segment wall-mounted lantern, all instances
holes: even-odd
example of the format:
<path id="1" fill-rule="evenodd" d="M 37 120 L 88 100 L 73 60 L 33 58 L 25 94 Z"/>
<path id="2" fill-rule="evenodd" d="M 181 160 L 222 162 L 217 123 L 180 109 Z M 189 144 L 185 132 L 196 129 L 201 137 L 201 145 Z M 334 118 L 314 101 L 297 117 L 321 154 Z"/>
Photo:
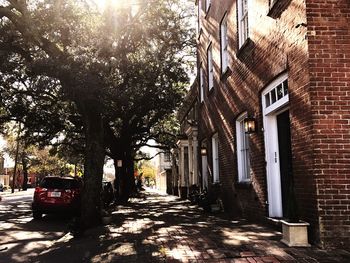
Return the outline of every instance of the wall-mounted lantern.
<path id="1" fill-rule="evenodd" d="M 117 167 L 120 168 L 123 166 L 123 161 L 121 160 L 117 160 Z"/>
<path id="2" fill-rule="evenodd" d="M 202 156 L 206 156 L 207 154 L 207 148 L 205 147 L 201 147 L 201 151 L 200 151 Z"/>
<path id="3" fill-rule="evenodd" d="M 256 122 L 255 118 L 249 117 L 248 117 L 244 119 L 244 125 L 245 133 L 248 134 L 255 133 L 256 131 Z"/>

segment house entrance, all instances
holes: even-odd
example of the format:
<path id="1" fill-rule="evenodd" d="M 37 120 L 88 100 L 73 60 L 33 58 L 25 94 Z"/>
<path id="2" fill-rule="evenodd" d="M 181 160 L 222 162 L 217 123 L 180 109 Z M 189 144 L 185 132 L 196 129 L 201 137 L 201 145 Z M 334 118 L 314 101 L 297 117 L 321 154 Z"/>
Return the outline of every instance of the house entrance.
<path id="1" fill-rule="evenodd" d="M 278 145 L 279 150 L 280 168 L 281 186 L 283 217 L 289 218 L 289 209 L 288 204 L 290 204 L 289 200 L 290 196 L 289 191 L 291 186 L 293 173 L 292 164 L 291 137 L 290 128 L 289 110 L 287 110 L 277 115 Z"/>
<path id="2" fill-rule="evenodd" d="M 279 218 L 284 217 L 288 217 L 287 213 L 288 209 L 287 205 L 288 201 L 289 186 L 291 181 L 292 171 L 291 161 L 292 157 L 291 150 L 291 139 L 289 113 L 288 107 L 289 99 L 287 74 L 283 74 L 269 85 L 262 93 L 262 99 L 264 123 L 265 156 L 266 160 L 266 166 L 268 201 L 268 206 L 269 216 Z"/>

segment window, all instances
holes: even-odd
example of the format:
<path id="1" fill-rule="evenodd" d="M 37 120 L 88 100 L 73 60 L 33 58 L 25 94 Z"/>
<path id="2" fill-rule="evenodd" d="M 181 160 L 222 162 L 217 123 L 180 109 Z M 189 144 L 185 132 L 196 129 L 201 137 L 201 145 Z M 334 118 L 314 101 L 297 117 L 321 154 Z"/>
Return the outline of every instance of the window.
<path id="1" fill-rule="evenodd" d="M 248 38 L 248 0 L 237 0 L 238 8 L 238 22 L 239 42 L 239 47 L 240 49 Z"/>
<path id="2" fill-rule="evenodd" d="M 205 0 L 205 8 L 206 12 L 208 12 L 211 4 L 211 0 Z"/>
<path id="3" fill-rule="evenodd" d="M 199 0 L 198 3 L 198 27 L 197 31 L 198 30 L 197 34 L 199 35 L 201 30 L 201 18 L 202 4 L 202 0 Z"/>
<path id="4" fill-rule="evenodd" d="M 287 104 L 289 100 L 288 76 L 287 73 L 284 73 L 270 83 L 268 87 L 262 92 L 262 103 L 264 115 L 268 115 L 268 114 L 277 110 L 281 108 L 282 106 Z"/>
<path id="5" fill-rule="evenodd" d="M 220 36 L 221 54 L 221 72 L 222 74 L 225 73 L 228 67 L 228 38 L 227 19 L 227 15 L 226 13 L 221 22 L 220 29 Z"/>
<path id="6" fill-rule="evenodd" d="M 202 64 L 200 66 L 199 72 L 199 76 L 200 80 L 199 78 L 200 84 L 199 82 L 200 88 L 200 102 L 203 102 L 204 100 L 204 76 Z"/>
<path id="7" fill-rule="evenodd" d="M 283 98 L 288 95 L 288 81 L 287 79 L 285 80 L 279 84 L 264 95 L 265 97 L 265 104 L 266 108 L 267 108 L 279 101 Z"/>
<path id="8" fill-rule="evenodd" d="M 216 133 L 212 138 L 212 153 L 213 171 L 213 179 L 214 183 L 217 182 L 219 182 L 219 149 L 218 134 Z"/>
<path id="9" fill-rule="evenodd" d="M 237 153 L 238 175 L 239 182 L 245 182 L 250 181 L 250 168 L 249 147 L 249 135 L 245 133 L 244 124 L 244 119 L 248 117 L 247 113 L 244 113 L 237 118 L 236 125 Z"/>
<path id="10" fill-rule="evenodd" d="M 210 44 L 207 51 L 207 60 L 208 80 L 208 90 L 210 90 L 214 87 L 213 68 L 213 60 L 212 49 L 212 45 Z"/>
<path id="11" fill-rule="evenodd" d="M 171 156 L 170 152 L 165 152 L 164 155 L 164 162 L 170 162 L 171 160 Z"/>

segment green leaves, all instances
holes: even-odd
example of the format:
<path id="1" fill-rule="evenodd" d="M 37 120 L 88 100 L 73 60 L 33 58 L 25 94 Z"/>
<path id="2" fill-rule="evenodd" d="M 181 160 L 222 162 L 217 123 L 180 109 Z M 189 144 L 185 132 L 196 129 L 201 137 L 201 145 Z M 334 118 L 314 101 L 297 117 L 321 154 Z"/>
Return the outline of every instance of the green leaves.
<path id="1" fill-rule="evenodd" d="M 82 117 L 87 106 L 102 114 L 105 122 L 119 139 L 128 138 L 128 142 L 136 147 L 149 138 L 153 138 L 167 144 L 169 140 L 161 137 L 161 133 L 170 134 L 174 128 L 164 124 L 180 104 L 188 84 L 188 69 L 192 63 L 194 51 L 194 31 L 190 24 L 188 10 L 193 10 L 179 0 L 173 1 L 159 0 L 151 1 L 139 0 L 139 6 L 124 4 L 122 9 L 109 7 L 101 14 L 85 1 L 61 0 L 49 0 L 39 1 L 31 0 L 20 6 L 16 5 L 17 1 L 13 1 L 13 8 L 0 9 L 0 16 L 8 16 L 0 22 L 0 105 L 2 122 L 13 119 L 24 123 L 27 141 L 31 143 L 50 144 L 53 139 L 63 135 L 73 137 L 72 143 L 81 142 L 83 129 Z M 9 13 L 15 14 L 15 19 Z"/>

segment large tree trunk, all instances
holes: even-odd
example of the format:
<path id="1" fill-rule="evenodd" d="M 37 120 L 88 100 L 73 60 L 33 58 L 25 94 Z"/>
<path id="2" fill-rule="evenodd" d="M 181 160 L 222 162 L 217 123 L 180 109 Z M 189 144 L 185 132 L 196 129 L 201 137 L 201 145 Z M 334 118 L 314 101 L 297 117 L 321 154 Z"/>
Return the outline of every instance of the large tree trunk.
<path id="1" fill-rule="evenodd" d="M 136 188 L 134 176 L 134 165 L 133 156 L 131 155 L 129 150 L 125 150 L 123 156 L 123 167 L 118 169 L 119 173 L 118 174 L 120 187 L 119 188 L 119 197 L 120 201 L 125 202 L 127 202 L 133 192 L 136 191 Z"/>
<path id="2" fill-rule="evenodd" d="M 123 203 L 127 202 L 129 198 L 130 194 L 128 188 L 127 179 L 126 166 L 126 162 L 124 158 L 123 161 L 123 167 L 122 167 L 118 169 L 119 171 L 118 178 L 119 176 L 119 200 Z"/>
<path id="3" fill-rule="evenodd" d="M 102 117 L 98 110 L 90 104 L 91 105 L 84 108 L 84 118 L 86 142 L 84 172 L 84 184 L 81 203 L 81 226 L 85 229 L 96 225 L 100 223 L 101 211 L 101 201 L 100 197 L 102 186 L 103 167 L 105 154 L 104 143 Z"/>
<path id="4" fill-rule="evenodd" d="M 127 161 L 126 166 L 127 172 L 126 170 L 127 178 L 127 186 L 129 193 L 129 195 L 135 193 L 136 193 L 136 186 L 134 172 L 134 160 L 133 156 L 129 156 L 128 160 Z"/>
<path id="5" fill-rule="evenodd" d="M 134 155 L 132 154 L 131 141 L 132 141 L 129 133 L 127 130 L 121 133 L 120 137 L 116 137 L 116 136 L 111 128 L 108 124 L 105 124 L 106 134 L 106 144 L 109 149 L 114 160 L 115 172 L 115 181 L 116 195 L 117 201 L 122 202 L 127 202 L 132 192 L 137 190 L 136 189 L 134 177 Z M 122 166 L 118 168 L 118 160 L 122 160 Z"/>
<path id="6" fill-rule="evenodd" d="M 22 159 L 23 173 L 23 177 L 22 188 L 25 192 L 27 190 L 28 176 L 28 165 L 27 160 L 25 154 L 23 154 Z"/>

